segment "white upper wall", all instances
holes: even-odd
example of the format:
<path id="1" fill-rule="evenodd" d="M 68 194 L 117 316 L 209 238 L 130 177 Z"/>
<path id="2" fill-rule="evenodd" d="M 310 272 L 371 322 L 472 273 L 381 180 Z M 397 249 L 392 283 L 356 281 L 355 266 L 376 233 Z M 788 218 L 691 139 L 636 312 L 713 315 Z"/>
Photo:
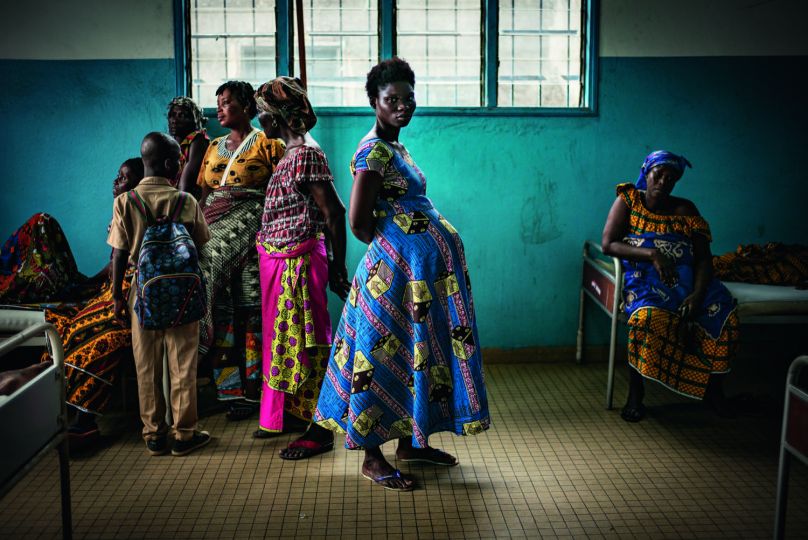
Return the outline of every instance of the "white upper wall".
<path id="1" fill-rule="evenodd" d="M 54 60 L 125 59 L 139 59 L 174 58 L 173 25 L 173 0 L 82 0 L 78 1 L 56 0 L 18 0 L 13 2 L 3 2 L 0 20 L 0 33 L 3 37 L 0 49 L 0 59 Z"/>
<path id="2" fill-rule="evenodd" d="M 601 0 L 600 43 L 600 55 L 606 57 L 742 56 L 808 55 L 808 0 Z"/>
<path id="3" fill-rule="evenodd" d="M 808 0 L 601 0 L 600 55 L 608 57 L 787 55 L 808 55 L 808 33 L 805 29 L 808 18 Z M 173 58 L 173 0 L 43 0 L 17 0 L 13 2 L 3 2 L 0 33 L 3 37 L 0 58 L 41 60 Z"/>

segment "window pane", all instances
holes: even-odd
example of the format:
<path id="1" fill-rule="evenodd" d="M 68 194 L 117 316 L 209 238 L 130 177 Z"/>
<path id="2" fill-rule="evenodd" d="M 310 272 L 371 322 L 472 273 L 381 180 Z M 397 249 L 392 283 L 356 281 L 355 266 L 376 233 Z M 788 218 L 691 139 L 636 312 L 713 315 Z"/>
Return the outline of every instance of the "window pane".
<path id="1" fill-rule="evenodd" d="M 276 72 L 275 57 L 275 0 L 190 0 L 191 35 L 191 70 L 192 78 L 191 95 L 201 107 L 216 107 L 215 89 L 226 80 L 246 80 L 255 86 L 275 77 Z"/>
<path id="2" fill-rule="evenodd" d="M 314 107 L 333 106 L 367 106 L 364 86 L 366 73 L 378 60 L 378 23 L 377 0 L 305 0 L 304 6 L 307 82 L 309 96 Z"/>
<path id="3" fill-rule="evenodd" d="M 582 5 L 580 0 L 501 0 L 499 11 L 499 42 L 498 105 L 508 107 L 579 107 L 581 96 L 581 13 Z"/>
<path id="4" fill-rule="evenodd" d="M 475 107 L 481 105 L 481 4 L 479 0 L 409 0 L 398 4 L 396 17 L 397 39 L 397 55 L 407 60 L 416 73 L 416 96 L 419 105 L 448 107 L 457 106 Z"/>

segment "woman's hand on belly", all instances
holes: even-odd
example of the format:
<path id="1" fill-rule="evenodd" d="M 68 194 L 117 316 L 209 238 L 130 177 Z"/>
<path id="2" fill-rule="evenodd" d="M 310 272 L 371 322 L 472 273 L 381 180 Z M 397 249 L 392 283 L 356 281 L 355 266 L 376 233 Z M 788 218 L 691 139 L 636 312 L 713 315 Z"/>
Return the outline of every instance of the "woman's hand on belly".
<path id="1" fill-rule="evenodd" d="M 672 259 L 671 259 L 658 250 L 655 250 L 652 256 L 652 264 L 659 274 L 660 278 L 666 286 L 674 286 L 678 280 L 678 272 Z"/>

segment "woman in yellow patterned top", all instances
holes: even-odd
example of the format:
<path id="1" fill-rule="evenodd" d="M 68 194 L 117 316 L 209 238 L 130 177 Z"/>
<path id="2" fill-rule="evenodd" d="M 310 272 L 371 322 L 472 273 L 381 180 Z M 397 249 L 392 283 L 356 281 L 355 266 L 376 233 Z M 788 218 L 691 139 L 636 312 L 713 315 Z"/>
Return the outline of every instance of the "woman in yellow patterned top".
<path id="1" fill-rule="evenodd" d="M 603 233 L 602 244 L 604 253 L 623 259 L 624 275 L 623 301 L 629 320 L 628 358 L 630 367 L 630 384 L 628 400 L 620 415 L 627 422 L 638 422 L 645 416 L 643 377 L 655 380 L 676 392 L 697 399 L 705 399 L 721 413 L 725 410 L 719 377 L 711 375 L 727 373 L 738 342 L 738 322 L 734 300 L 724 285 L 712 276 L 711 236 L 709 226 L 691 201 L 670 195 L 672 190 L 690 163 L 683 157 L 666 151 L 655 151 L 646 158 L 636 185 L 622 184 L 617 187 L 617 197 L 610 211 Z"/>
<path id="2" fill-rule="evenodd" d="M 200 251 L 200 264 L 207 282 L 207 313 L 200 326 L 200 355 L 212 364 L 218 398 L 229 405 L 227 417 L 232 420 L 248 419 L 257 409 L 260 398 L 261 368 L 261 300 L 257 254 L 254 246 L 256 235 L 261 225 L 267 183 L 284 152 L 282 144 L 277 139 L 270 139 L 250 124 L 257 112 L 253 88 L 248 82 L 230 81 L 217 88 L 217 119 L 222 126 L 230 129 L 230 134 L 213 140 L 204 156 L 198 180 L 202 190 L 201 204 L 211 233 L 211 239 Z"/>

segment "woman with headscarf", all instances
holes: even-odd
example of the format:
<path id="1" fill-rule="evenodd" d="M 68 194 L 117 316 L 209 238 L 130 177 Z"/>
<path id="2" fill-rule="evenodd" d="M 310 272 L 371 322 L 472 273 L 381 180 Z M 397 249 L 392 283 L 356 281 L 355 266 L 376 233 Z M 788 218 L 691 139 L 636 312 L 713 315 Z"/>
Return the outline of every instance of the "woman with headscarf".
<path id="1" fill-rule="evenodd" d="M 293 429 L 294 419 L 308 426 L 307 432 L 279 453 L 282 459 L 305 459 L 333 448 L 333 436 L 330 431 L 311 423 L 328 361 L 331 342 L 331 325 L 327 309 L 326 286 L 344 300 L 350 287 L 345 264 L 345 208 L 336 191 L 326 157 L 316 142 L 309 134 L 317 119 L 299 79 L 279 77 L 260 87 L 256 95 L 260 123 L 267 138 L 281 138 L 286 143 L 286 151 L 267 186 L 261 229 L 257 237 L 262 297 L 263 333 L 263 377 L 259 428 L 253 436 L 267 438 Z"/>
<path id="2" fill-rule="evenodd" d="M 253 88 L 248 82 L 228 81 L 217 89 L 217 118 L 222 127 L 230 129 L 229 134 L 212 140 L 205 154 L 198 179 L 202 192 L 200 201 L 212 238 L 200 251 L 200 265 L 206 280 L 206 315 L 200 322 L 200 359 L 211 362 L 218 400 L 228 403 L 227 419 L 240 420 L 248 418 L 257 411 L 260 398 L 261 320 L 261 299 L 255 237 L 261 226 L 266 186 L 283 153 L 283 144 L 276 139 L 270 139 L 250 124 L 257 112 Z"/>
<path id="3" fill-rule="evenodd" d="M 209 138 L 204 128 L 206 121 L 202 110 L 192 99 L 182 96 L 177 96 L 169 103 L 167 114 L 169 133 L 181 147 L 180 168 L 176 178 L 176 187 L 182 191 L 190 192 L 196 189 L 196 183 L 204 156 L 209 144 Z"/>
<path id="4" fill-rule="evenodd" d="M 690 163 L 684 157 L 665 151 L 657 151 L 647 155 L 636 184 L 625 183 L 617 186 L 617 196 L 606 221 L 602 239 L 603 253 L 623 259 L 624 271 L 623 299 L 629 320 L 628 357 L 630 368 L 630 384 L 628 400 L 620 415 L 627 422 L 638 422 L 645 416 L 643 377 L 655 380 L 676 392 L 697 399 L 705 399 L 719 410 L 723 408 L 720 378 L 711 375 L 727 373 L 738 343 L 738 321 L 733 298 L 724 285 L 712 276 L 711 235 L 709 225 L 691 201 L 670 194 Z"/>

